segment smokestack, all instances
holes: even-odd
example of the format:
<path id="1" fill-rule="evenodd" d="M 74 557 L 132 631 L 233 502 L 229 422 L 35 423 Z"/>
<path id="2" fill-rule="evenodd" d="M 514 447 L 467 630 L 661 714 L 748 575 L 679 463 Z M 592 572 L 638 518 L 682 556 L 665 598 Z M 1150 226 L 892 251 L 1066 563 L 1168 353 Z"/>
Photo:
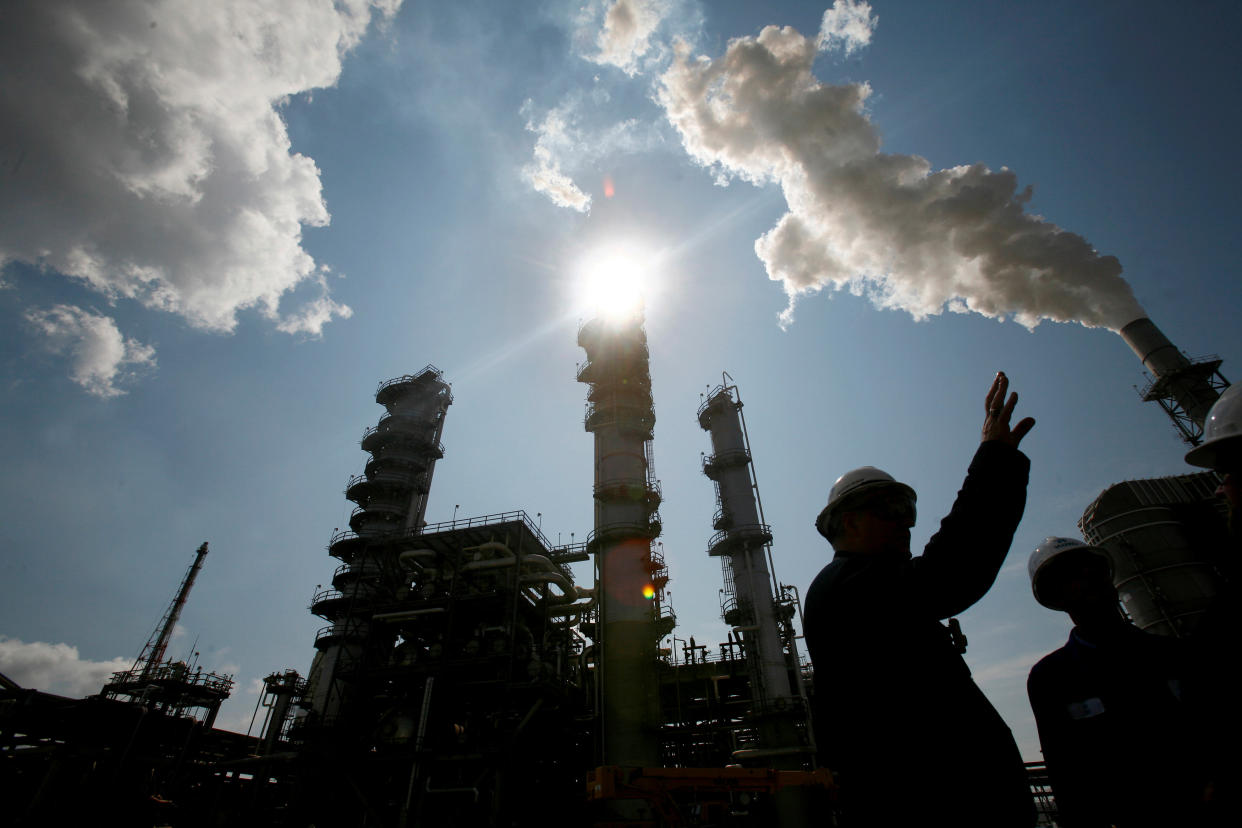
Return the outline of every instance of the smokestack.
<path id="1" fill-rule="evenodd" d="M 1183 440 L 1194 447 L 1202 442 L 1203 424 L 1210 409 L 1228 383 L 1218 371 L 1222 361 L 1215 356 L 1192 360 L 1178 350 L 1149 318 L 1141 317 L 1123 326 L 1119 332 L 1152 376 L 1152 380 L 1140 393 L 1144 401 L 1156 401 L 1170 417 Z"/>

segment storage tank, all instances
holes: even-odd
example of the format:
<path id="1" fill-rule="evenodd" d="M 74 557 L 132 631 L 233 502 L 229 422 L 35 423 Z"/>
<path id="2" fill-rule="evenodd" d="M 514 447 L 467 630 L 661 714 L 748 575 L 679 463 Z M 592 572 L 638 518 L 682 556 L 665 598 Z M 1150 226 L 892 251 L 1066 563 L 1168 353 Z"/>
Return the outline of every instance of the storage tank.
<path id="1" fill-rule="evenodd" d="M 1140 628 L 1156 633 L 1181 637 L 1192 633 L 1200 618 L 1212 603 L 1220 587 L 1219 556 L 1228 554 L 1229 546 L 1225 503 L 1214 495 L 1220 479 L 1214 472 L 1129 481 L 1110 486 L 1086 509 L 1078 525 L 1088 543 L 1106 548 L 1114 563 L 1114 581 L 1126 610 Z"/>

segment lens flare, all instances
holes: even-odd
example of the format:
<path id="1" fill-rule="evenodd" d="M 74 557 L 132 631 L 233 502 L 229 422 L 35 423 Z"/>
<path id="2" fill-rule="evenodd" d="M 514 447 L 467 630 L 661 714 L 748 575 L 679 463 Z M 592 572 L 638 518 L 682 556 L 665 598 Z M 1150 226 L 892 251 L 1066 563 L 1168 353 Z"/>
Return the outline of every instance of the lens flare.
<path id="1" fill-rule="evenodd" d="M 655 590 L 652 584 L 644 585 L 642 592 L 643 596 L 648 600 L 653 600 L 655 595 Z"/>
<path id="2" fill-rule="evenodd" d="M 657 257 L 636 243 L 616 243 L 596 250 L 584 256 L 577 268 L 577 303 L 583 312 L 600 316 L 610 320 L 622 320 L 641 315 L 657 281 Z"/>

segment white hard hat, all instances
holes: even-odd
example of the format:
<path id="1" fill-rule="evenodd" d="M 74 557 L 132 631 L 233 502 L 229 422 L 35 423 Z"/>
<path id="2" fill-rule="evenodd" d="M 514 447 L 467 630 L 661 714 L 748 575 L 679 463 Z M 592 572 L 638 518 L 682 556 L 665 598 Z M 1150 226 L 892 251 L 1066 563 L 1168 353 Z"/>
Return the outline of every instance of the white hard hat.
<path id="1" fill-rule="evenodd" d="M 1226 389 L 1211 408 L 1207 416 L 1204 428 L 1204 442 L 1186 454 L 1186 462 L 1192 465 L 1222 470 L 1227 461 L 1237 462 L 1242 456 L 1242 383 Z"/>
<path id="2" fill-rule="evenodd" d="M 1080 540 L 1066 537 L 1047 537 L 1035 550 L 1031 555 L 1028 562 L 1028 571 L 1034 596 L 1040 604 L 1051 609 L 1060 610 L 1066 609 L 1051 591 L 1049 585 L 1045 584 L 1041 592 L 1041 581 L 1050 564 L 1070 553 L 1086 552 L 1102 560 L 1107 566 L 1108 576 L 1111 581 L 1113 570 L 1112 561 L 1107 551 L 1099 547 L 1087 544 Z"/>
<path id="3" fill-rule="evenodd" d="M 871 466 L 864 466 L 848 472 L 837 479 L 830 490 L 828 502 L 817 518 L 816 527 L 820 534 L 831 541 L 828 531 L 831 517 L 847 498 L 851 498 L 859 494 L 884 488 L 894 489 L 906 496 L 914 503 L 917 497 L 913 489 L 907 485 L 899 482 L 886 472 Z"/>

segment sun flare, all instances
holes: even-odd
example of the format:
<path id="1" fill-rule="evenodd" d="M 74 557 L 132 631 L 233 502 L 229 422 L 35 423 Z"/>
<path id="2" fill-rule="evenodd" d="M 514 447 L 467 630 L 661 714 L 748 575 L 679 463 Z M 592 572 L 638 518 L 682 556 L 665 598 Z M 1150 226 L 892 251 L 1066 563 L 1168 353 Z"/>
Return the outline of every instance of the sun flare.
<path id="1" fill-rule="evenodd" d="M 593 252 L 584 259 L 578 272 L 579 303 L 584 311 L 615 320 L 630 318 L 642 312 L 653 285 L 654 265 L 652 257 L 629 247 L 616 246 Z"/>

